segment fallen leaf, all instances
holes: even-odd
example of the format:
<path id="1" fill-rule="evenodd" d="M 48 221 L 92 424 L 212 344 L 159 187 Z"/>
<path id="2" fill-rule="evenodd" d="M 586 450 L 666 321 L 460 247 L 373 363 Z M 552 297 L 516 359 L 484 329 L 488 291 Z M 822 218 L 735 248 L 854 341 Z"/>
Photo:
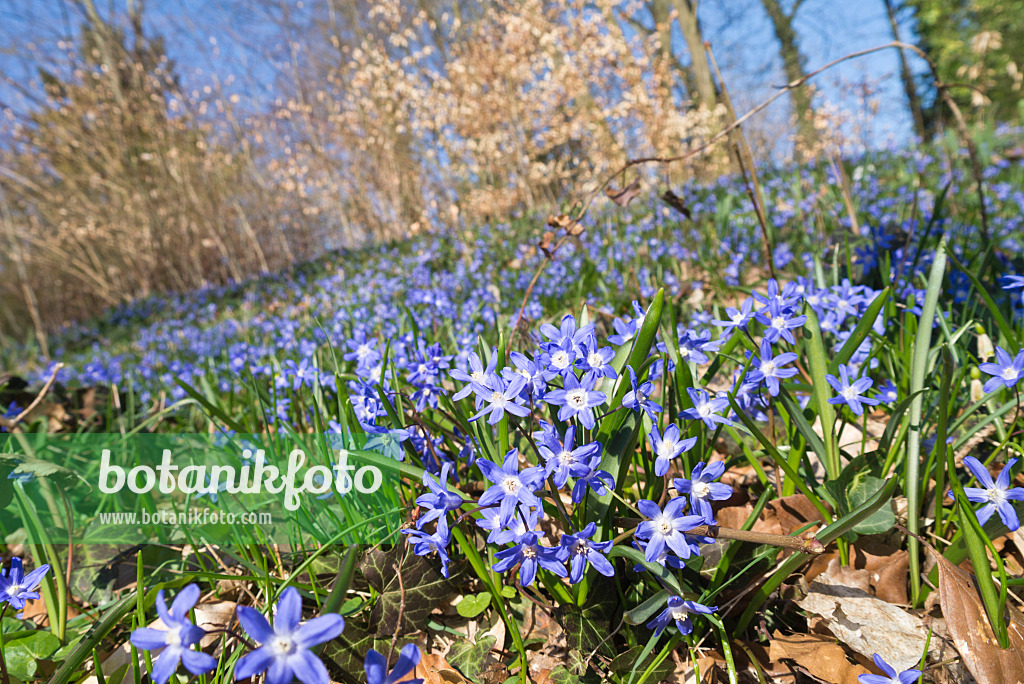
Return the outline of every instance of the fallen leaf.
<path id="1" fill-rule="evenodd" d="M 636 180 L 622 189 L 617 189 L 609 187 L 605 190 L 606 195 L 614 202 L 618 205 L 624 207 L 628 205 L 634 198 L 640 194 L 641 188 L 639 180 Z"/>
<path id="2" fill-rule="evenodd" d="M 769 659 L 774 662 L 781 660 L 791 660 L 818 679 L 835 684 L 858 684 L 858 675 L 872 673 L 864 666 L 850 663 L 843 648 L 832 639 L 816 635 L 798 634 L 785 637 L 776 629 L 770 642 Z"/>
<path id="3" fill-rule="evenodd" d="M 546 256 L 551 257 L 550 247 L 555 234 L 551 231 L 545 231 L 541 239 L 538 244 L 538 247 Z"/>
<path id="4" fill-rule="evenodd" d="M 933 553 L 938 566 L 938 586 L 939 600 L 949 633 L 966 666 L 979 684 L 1021 684 L 1024 680 L 1024 618 L 1012 605 L 1005 606 L 1010 618 L 1008 629 L 1010 648 L 1003 650 L 999 645 L 990 625 L 971 575 L 948 561 L 939 554 Z"/>
<path id="5" fill-rule="evenodd" d="M 670 190 L 666 190 L 661 196 L 661 198 L 664 202 L 684 215 L 687 219 L 692 220 L 692 212 L 686 205 L 683 199 Z"/>
<path id="6" fill-rule="evenodd" d="M 913 666 L 919 659 L 925 645 L 927 632 L 919 618 L 892 604 L 869 595 L 869 571 L 842 566 L 837 558 L 833 558 L 825 571 L 814 580 L 807 595 L 796 603 L 803 609 L 822 618 L 831 633 L 849 647 L 867 658 L 876 653 L 899 670 Z M 938 654 L 937 644 L 933 643 L 929 649 Z"/>
<path id="7" fill-rule="evenodd" d="M 409 679 L 422 679 L 425 684 L 465 684 L 469 682 L 441 656 L 433 653 L 424 653 Z"/>

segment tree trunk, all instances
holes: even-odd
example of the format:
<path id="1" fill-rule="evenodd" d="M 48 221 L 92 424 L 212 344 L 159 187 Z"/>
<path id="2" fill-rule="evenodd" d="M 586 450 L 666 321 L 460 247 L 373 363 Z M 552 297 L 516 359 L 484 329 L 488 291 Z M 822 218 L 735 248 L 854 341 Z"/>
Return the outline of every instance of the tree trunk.
<path id="1" fill-rule="evenodd" d="M 786 14 L 781 5 L 781 0 L 762 0 L 763 5 L 771 21 L 775 35 L 779 43 L 779 53 L 782 60 L 787 83 L 792 83 L 805 77 L 805 57 L 800 53 L 796 31 L 793 26 L 793 21 L 801 0 L 795 2 L 792 13 Z M 805 85 L 790 90 L 789 95 L 794 117 L 796 118 L 798 133 L 806 144 L 813 144 L 818 138 L 813 124 L 811 94 Z"/>
<path id="2" fill-rule="evenodd" d="M 910 111 L 912 115 L 917 136 L 923 141 L 927 133 L 919 97 L 912 73 L 910 70 L 905 50 L 899 47 L 898 52 L 902 82 Z M 900 8 L 894 6 L 892 0 L 884 0 L 894 40 L 902 41 L 900 34 L 896 13 Z"/>
<path id="3" fill-rule="evenodd" d="M 691 57 L 693 78 L 696 88 L 698 105 L 714 108 L 717 98 L 716 90 L 706 56 L 703 38 L 697 16 L 697 0 L 674 0 L 678 20 Z"/>

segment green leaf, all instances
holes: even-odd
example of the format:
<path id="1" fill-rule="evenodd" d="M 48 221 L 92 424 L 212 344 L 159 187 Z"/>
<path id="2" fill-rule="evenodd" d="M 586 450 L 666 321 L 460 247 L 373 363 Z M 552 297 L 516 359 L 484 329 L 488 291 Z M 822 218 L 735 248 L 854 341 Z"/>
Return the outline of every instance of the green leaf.
<path id="1" fill-rule="evenodd" d="M 58 671 L 51 676 L 47 684 L 66 684 L 79 678 L 82 673 L 82 668 L 86 660 L 92 657 L 93 651 L 112 629 L 119 625 L 135 607 L 137 598 L 134 592 L 122 598 L 108 609 L 99 622 L 95 624 L 62 664 Z"/>
<path id="2" fill-rule="evenodd" d="M 56 464 L 52 462 L 20 454 L 6 454 L 0 454 L 0 472 L 17 475 L 26 474 L 42 479 L 50 479 L 63 488 L 69 488 L 80 483 L 91 489 L 91 485 L 78 473 L 71 469 Z"/>
<path id="3" fill-rule="evenodd" d="M 625 617 L 627 624 L 634 625 L 644 624 L 648 621 L 658 612 L 663 609 L 670 594 L 667 590 L 662 590 L 632 609 L 626 612 Z"/>
<path id="4" fill-rule="evenodd" d="M 492 596 L 488 593 L 481 593 L 479 594 L 466 596 L 457 604 L 456 608 L 459 615 L 468 619 L 474 618 L 482 613 L 489 606 Z"/>
<path id="5" fill-rule="evenodd" d="M 636 645 L 621 653 L 609 663 L 608 668 L 613 672 L 621 676 L 628 675 L 634 671 L 643 672 L 654 663 L 659 655 L 640 645 Z M 660 681 L 671 680 L 676 663 L 671 659 L 662 659 L 654 668 L 647 678 L 650 681 Z"/>
<path id="6" fill-rule="evenodd" d="M 4 645 L 4 654 L 9 674 L 23 681 L 33 679 L 39 663 L 50 658 L 60 647 L 60 641 L 49 631 L 36 630 L 28 632 L 22 637 L 18 637 L 11 639 L 9 635 Z"/>
<path id="7" fill-rule="evenodd" d="M 374 628 L 376 637 L 390 637 L 397 631 L 402 634 L 418 630 L 440 600 L 452 593 L 454 585 L 453 580 L 442 577 L 438 569 L 438 560 L 413 555 L 408 545 L 399 544 L 388 550 L 377 547 L 368 549 L 359 568 L 367 582 L 379 595 L 370 613 L 370 623 Z"/>
<path id="8" fill-rule="evenodd" d="M 481 676 L 487 667 L 490 653 L 496 642 L 496 638 L 488 634 L 475 643 L 465 641 L 457 641 L 451 648 L 445 659 L 467 678 L 474 682 L 481 682 Z"/>
<path id="9" fill-rule="evenodd" d="M 600 653 L 610 658 L 616 656 L 609 640 L 605 640 L 611 628 L 605 611 L 601 608 L 588 608 L 582 609 L 572 604 L 555 607 L 554 617 L 564 632 L 568 648 L 586 653 L 590 653 L 596 650 Z"/>
<path id="10" fill-rule="evenodd" d="M 868 306 L 852 332 L 838 352 L 828 364 L 828 371 L 832 374 L 837 374 L 839 366 L 848 362 L 853 355 L 870 333 L 874 323 L 889 297 L 890 288 L 886 287 L 877 295 Z"/>
<path id="11" fill-rule="evenodd" d="M 558 665 L 550 671 L 547 681 L 553 684 L 579 684 L 580 680 L 579 676 L 571 672 L 568 668 L 563 665 Z"/>
<path id="12" fill-rule="evenodd" d="M 608 558 L 623 557 L 635 564 L 640 564 L 655 575 L 661 582 L 678 595 L 682 594 L 683 592 L 674 574 L 665 567 L 657 563 L 646 561 L 642 552 L 635 548 L 619 545 L 613 547 L 608 554 Z"/>
<path id="13" fill-rule="evenodd" d="M 853 531 L 859 534 L 878 534 L 890 531 L 894 528 L 895 516 L 890 506 L 883 506 L 853 527 Z M 879 478 L 868 475 L 857 479 L 848 493 L 848 499 L 851 510 L 856 510 L 885 486 L 885 481 Z"/>
<path id="14" fill-rule="evenodd" d="M 828 366 L 826 359 L 826 351 L 817 316 L 812 308 L 808 306 L 805 310 L 807 321 L 803 330 L 809 359 L 809 371 L 812 382 L 812 391 L 818 415 L 821 421 L 825 454 L 824 464 L 830 480 L 838 478 L 840 471 L 840 462 L 832 427 L 835 422 L 835 411 L 832 404 L 828 403 L 831 386 L 827 383 Z"/>

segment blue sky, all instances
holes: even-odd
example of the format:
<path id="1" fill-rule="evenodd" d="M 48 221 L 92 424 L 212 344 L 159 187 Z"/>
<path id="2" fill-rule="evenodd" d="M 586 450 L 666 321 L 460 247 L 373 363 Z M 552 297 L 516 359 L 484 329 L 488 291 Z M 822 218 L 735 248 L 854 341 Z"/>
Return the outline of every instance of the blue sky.
<path id="1" fill-rule="evenodd" d="M 148 30 L 166 35 L 169 54 L 176 61 L 182 81 L 189 88 L 208 84 L 212 72 L 224 83 L 233 78 L 226 90 L 240 92 L 269 104 L 276 97 L 275 80 L 285 63 L 264 58 L 265 53 L 287 54 L 286 42 L 270 16 L 285 7 L 292 12 L 308 11 L 309 1 L 258 2 L 254 0 L 147 0 Z M 698 14 L 740 114 L 773 93 L 773 88 L 785 82 L 771 26 L 759 0 L 702 0 Z M 795 22 L 809 70 L 847 53 L 890 42 L 892 38 L 883 0 L 857 0 L 845 4 L 828 0 L 805 0 Z M 856 109 L 860 82 L 878 84 L 879 113 L 871 119 L 871 142 L 881 146 L 891 139 L 906 141 L 912 128 L 899 78 L 896 51 L 887 51 L 843 64 L 815 81 L 825 99 L 845 109 Z M 50 46 L 77 30 L 79 14 L 68 0 L 0 0 L 0 71 L 22 84 L 34 77 L 33 63 L 23 57 L 33 47 Z M 26 102 L 14 86 L 0 82 L 0 103 L 21 108 Z M 96 0 L 102 14 L 126 7 L 126 0 Z M 787 111 L 784 97 L 764 116 L 781 121 Z M 904 27 L 904 39 L 912 38 L 910 27 Z M 787 8 L 793 0 L 782 0 Z"/>

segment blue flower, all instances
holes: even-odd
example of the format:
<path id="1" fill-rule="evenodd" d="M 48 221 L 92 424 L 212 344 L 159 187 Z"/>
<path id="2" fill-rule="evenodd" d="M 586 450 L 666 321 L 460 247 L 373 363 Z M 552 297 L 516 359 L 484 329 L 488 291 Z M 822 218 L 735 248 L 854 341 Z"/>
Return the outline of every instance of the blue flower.
<path id="1" fill-rule="evenodd" d="M 538 446 L 539 453 L 546 460 L 546 475 L 553 478 L 554 485 L 559 489 L 565 486 L 570 475 L 575 478 L 584 477 L 590 473 L 589 463 L 592 456 L 600 451 L 600 444 L 594 442 L 576 447 L 575 442 L 576 427 L 571 425 L 566 430 L 563 444 L 559 442 L 557 436 L 553 428 L 543 433 Z"/>
<path id="2" fill-rule="evenodd" d="M 260 647 L 239 659 L 235 666 L 234 675 L 236 680 L 246 679 L 266 671 L 266 684 L 291 684 L 294 678 L 306 684 L 329 684 L 330 678 L 324 663 L 309 649 L 314 646 L 334 639 L 340 635 L 344 628 L 344 620 L 339 614 L 327 614 L 300 624 L 302 610 L 301 599 L 295 587 L 288 587 L 282 593 L 278 601 L 272 627 L 265 616 L 252 607 L 240 606 L 236 610 L 239 623 L 252 638 L 259 643 Z"/>
<path id="3" fill-rule="evenodd" d="M 594 373 L 585 373 L 581 379 L 577 379 L 572 373 L 565 377 L 562 389 L 551 390 L 545 397 L 545 401 L 549 404 L 561 406 L 557 415 L 559 420 L 565 421 L 572 417 L 576 417 L 585 428 L 592 429 L 596 423 L 593 408 L 606 402 L 607 396 L 602 392 L 595 390 L 597 378 Z"/>
<path id="4" fill-rule="evenodd" d="M 519 473 L 519 449 L 513 448 L 507 454 L 501 467 L 485 459 L 478 459 L 477 464 L 484 476 L 493 484 L 481 496 L 478 501 L 479 506 L 484 507 L 493 505 L 500 502 L 500 516 L 503 524 L 510 520 L 515 511 L 516 506 L 522 504 L 542 509 L 542 503 L 534 492 L 543 486 L 544 472 L 540 467 L 528 467 Z"/>
<path id="5" fill-rule="evenodd" d="M 696 444 L 697 438 L 681 439 L 681 430 L 676 424 L 670 424 L 663 433 L 659 433 L 657 426 L 653 426 L 648 437 L 653 451 L 656 457 L 655 462 L 655 474 L 660 477 L 665 475 L 668 471 L 670 462 L 681 454 L 688 451 Z"/>
<path id="6" fill-rule="evenodd" d="M 1002 284 L 1001 286 L 1003 290 L 1010 290 L 1024 288 L 1024 276 L 1008 274 L 1003 276 L 1002 277 Z"/>
<path id="7" fill-rule="evenodd" d="M 649 381 L 638 384 L 636 374 L 631 366 L 627 366 L 627 371 L 629 372 L 632 389 L 623 396 L 622 402 L 622 406 L 637 411 L 644 411 L 653 422 L 657 420 L 657 413 L 662 411 L 662 407 L 658 404 L 650 400 L 650 396 L 653 392 L 653 384 Z"/>
<path id="8" fill-rule="evenodd" d="M 401 649 L 398 661 L 390 674 L 387 674 L 387 659 L 376 650 L 370 649 L 365 656 L 364 667 L 367 679 L 367 684 L 394 684 L 398 682 L 405 684 L 422 684 L 423 679 L 415 678 L 403 679 L 415 669 L 421 658 L 421 654 L 418 647 L 414 644 L 407 644 Z"/>
<path id="9" fill-rule="evenodd" d="M 421 529 L 426 523 L 439 518 L 448 512 L 456 510 L 462 506 L 464 502 L 463 498 L 457 493 L 448 490 L 448 479 L 452 466 L 448 461 L 441 466 L 440 482 L 436 482 L 426 471 L 423 475 L 423 485 L 430 489 L 429 493 L 420 495 L 416 500 L 417 505 L 427 509 L 427 513 L 421 516 L 417 522 L 417 528 Z"/>
<path id="10" fill-rule="evenodd" d="M 899 397 L 897 388 L 891 380 L 887 380 L 878 387 L 878 396 L 880 400 L 890 404 L 896 402 Z"/>
<path id="11" fill-rule="evenodd" d="M 526 385 L 527 379 L 520 375 L 516 375 L 509 383 L 498 375 L 491 374 L 484 383 L 472 382 L 473 391 L 487 404 L 470 420 L 476 420 L 485 415 L 489 415 L 487 422 L 492 425 L 496 424 L 508 413 L 524 418 L 530 414 L 530 409 L 522 404 L 520 394 Z"/>
<path id="12" fill-rule="evenodd" d="M 726 397 L 710 398 L 706 390 L 691 387 L 686 390 L 693 404 L 692 408 L 685 409 L 681 413 L 684 417 L 695 420 L 702 420 L 709 429 L 714 429 L 717 423 L 732 425 L 732 421 L 718 413 L 729 406 L 729 401 Z"/>
<path id="13" fill-rule="evenodd" d="M 680 494 L 689 496 L 691 511 L 699 514 L 709 524 L 714 524 L 714 516 L 710 501 L 727 500 L 733 495 L 732 487 L 715 481 L 724 473 L 725 465 L 723 461 L 716 461 L 706 465 L 702 460 L 693 468 L 690 479 L 678 478 L 673 480 L 673 485 Z"/>
<path id="14" fill-rule="evenodd" d="M 727 331 L 733 328 L 744 330 L 753 316 L 752 310 L 754 302 L 752 298 L 748 297 L 742 304 L 740 309 L 733 307 L 726 307 L 726 314 L 729 318 L 725 320 L 719 319 L 713 319 L 711 323 L 720 327 L 724 327 Z"/>
<path id="15" fill-rule="evenodd" d="M 660 635 L 670 622 L 674 621 L 681 635 L 691 634 L 693 628 L 692 622 L 689 616 L 694 613 L 701 614 L 711 614 L 718 608 L 703 605 L 689 600 L 685 600 L 678 596 L 670 596 L 667 600 L 667 607 L 646 625 L 650 629 L 654 630 L 656 635 Z"/>
<path id="16" fill-rule="evenodd" d="M 996 347 L 996 363 L 983 363 L 978 366 L 980 370 L 992 376 L 985 384 L 983 389 L 986 393 L 994 391 L 1001 386 L 1013 388 L 1024 373 L 1024 349 L 1020 350 L 1012 360 L 1009 353 L 1001 347 Z"/>
<path id="17" fill-rule="evenodd" d="M 578 366 L 585 372 L 593 372 L 599 377 L 616 379 L 618 375 L 611 363 L 614 358 L 615 354 L 614 350 L 610 347 L 605 347 L 598 350 L 595 342 L 593 345 L 587 344 L 582 346 L 582 352 L 577 360 Z"/>
<path id="18" fill-rule="evenodd" d="M 410 435 L 409 431 L 405 429 L 397 429 L 391 430 L 363 424 L 363 426 L 371 435 L 367 440 L 364 446 L 365 450 L 376 450 L 394 460 L 403 461 L 405 456 L 401 443 L 409 439 Z"/>
<path id="19" fill-rule="evenodd" d="M 683 533 L 706 523 L 704 517 L 697 515 L 684 515 L 686 501 L 685 497 L 677 497 L 668 501 L 663 512 L 654 501 L 644 499 L 638 502 L 637 507 L 644 516 L 651 519 L 639 524 L 635 533 L 636 538 L 648 541 L 645 553 L 645 559 L 650 562 L 655 561 L 667 547 L 680 558 L 685 559 L 690 557 L 692 550 Z"/>
<path id="20" fill-rule="evenodd" d="M 839 368 L 840 377 L 838 378 L 831 374 L 826 375 L 827 381 L 839 396 L 828 399 L 829 404 L 846 404 L 854 414 L 859 416 L 863 414 L 862 404 L 871 405 L 876 405 L 880 403 L 878 399 L 863 396 L 871 387 L 873 382 L 870 378 L 865 376 L 854 381 L 850 380 L 848 368 L 844 363 Z"/>
<path id="21" fill-rule="evenodd" d="M 204 630 L 190 622 L 189 613 L 200 597 L 200 588 L 195 584 L 190 584 L 181 590 L 168 611 L 163 590 L 158 591 L 156 605 L 159 616 L 167 630 L 144 627 L 136 628 L 131 635 L 131 643 L 141 650 L 147 651 L 163 649 L 153 662 L 151 677 L 158 684 L 165 684 L 181 663 L 193 675 L 201 675 L 216 668 L 217 660 L 212 656 L 197 650 L 193 650 L 191 646 L 198 644 L 205 634 Z"/>
<path id="22" fill-rule="evenodd" d="M 445 578 L 449 577 L 448 565 L 450 558 L 447 552 L 447 548 L 451 540 L 449 527 L 446 519 L 443 517 L 438 520 L 434 534 L 429 534 L 419 529 L 401 529 L 402 533 L 409 535 L 408 539 L 413 548 L 414 554 L 418 556 L 426 556 L 436 551 L 442 564 L 441 575 Z"/>
<path id="23" fill-rule="evenodd" d="M 897 673 L 895 669 L 883 660 L 879 654 L 875 653 L 873 659 L 877 667 L 886 674 L 885 676 L 870 674 L 862 674 L 857 677 L 860 684 L 913 684 L 919 680 L 922 674 L 922 670 L 912 669 L 908 669 L 901 672 Z"/>
<path id="24" fill-rule="evenodd" d="M 993 513 L 997 512 L 1003 522 L 1010 531 L 1015 531 L 1021 526 L 1017 514 L 1010 501 L 1024 501 L 1024 488 L 1016 487 L 1011 488 L 1010 469 L 1019 459 L 1013 458 L 1006 464 L 994 483 L 986 467 L 975 457 L 965 456 L 963 460 L 964 465 L 974 476 L 982 486 L 978 487 L 965 487 L 965 494 L 971 502 L 986 504 L 976 512 L 979 523 L 984 524 L 990 519 Z"/>
<path id="25" fill-rule="evenodd" d="M 589 470 L 587 475 L 577 478 L 572 488 L 572 500 L 574 504 L 580 503 L 585 495 L 588 488 L 594 491 L 597 496 L 606 496 L 610 489 L 614 489 L 614 480 L 611 474 L 599 468 L 602 458 L 599 450 L 591 456 L 587 465 Z"/>
<path id="26" fill-rule="evenodd" d="M 771 344 L 765 336 L 760 343 L 760 357 L 755 356 L 753 367 L 749 375 L 749 381 L 756 383 L 766 383 L 772 397 L 778 396 L 780 389 L 780 380 L 792 377 L 798 373 L 797 368 L 784 368 L 784 366 L 797 360 L 798 354 L 791 352 L 786 352 L 773 357 Z"/>
<path id="27" fill-rule="evenodd" d="M 558 552 L 560 561 L 569 563 L 570 570 L 569 574 L 570 584 L 576 584 L 582 580 L 588 563 L 593 566 L 596 571 L 607 577 L 614 576 L 614 568 L 604 555 L 610 550 L 614 543 L 613 541 L 597 542 L 589 541 L 596 531 L 596 523 L 590 522 L 581 532 L 562 536 Z"/>
<path id="28" fill-rule="evenodd" d="M 756 315 L 757 320 L 767 326 L 763 336 L 773 343 L 781 338 L 792 344 L 796 343 L 792 330 L 802 327 L 807 320 L 806 316 L 791 317 L 790 313 L 784 310 L 777 299 L 773 299 L 767 306 L 759 311 Z"/>
<path id="29" fill-rule="evenodd" d="M 24 574 L 22 559 L 18 557 L 12 557 L 9 571 L 0 576 L 0 603 L 6 602 L 16 610 L 21 610 L 24 606 L 26 601 L 40 598 L 40 594 L 36 591 L 42 579 L 51 568 L 48 564 L 41 565 L 26 575 Z"/>
<path id="30" fill-rule="evenodd" d="M 496 572 L 505 572 L 520 563 L 519 578 L 523 586 L 530 586 L 535 579 L 538 567 L 543 567 L 559 577 L 567 577 L 568 574 L 564 566 L 559 560 L 559 549 L 541 546 L 539 542 L 539 534 L 535 532 L 528 532 L 523 537 L 521 541 L 511 548 L 497 552 L 494 557 L 499 560 L 492 566 Z"/>

